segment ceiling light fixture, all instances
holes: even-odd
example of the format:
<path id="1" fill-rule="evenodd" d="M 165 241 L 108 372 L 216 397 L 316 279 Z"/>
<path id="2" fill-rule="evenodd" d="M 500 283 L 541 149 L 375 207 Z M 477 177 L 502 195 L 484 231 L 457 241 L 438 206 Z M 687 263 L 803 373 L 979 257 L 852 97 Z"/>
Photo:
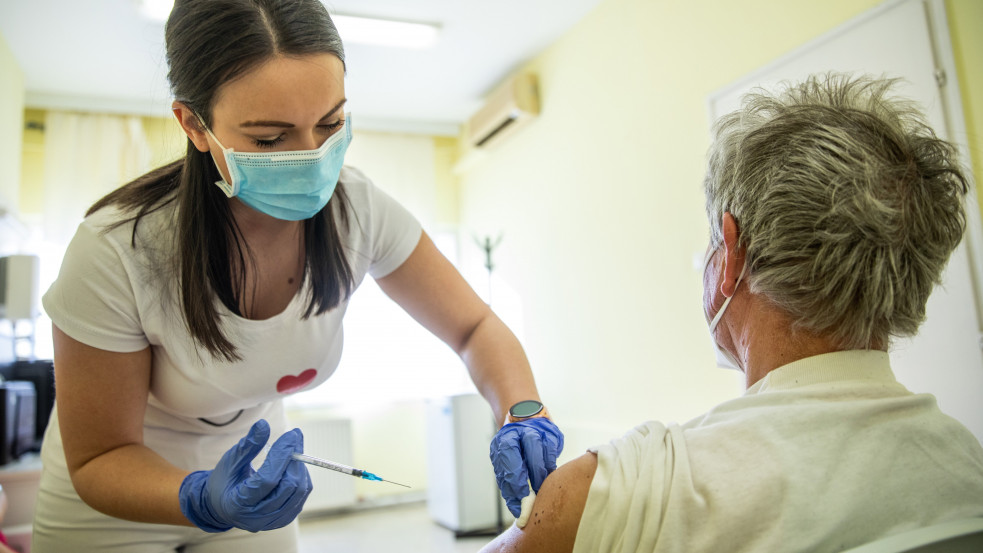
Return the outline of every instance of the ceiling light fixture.
<path id="1" fill-rule="evenodd" d="M 434 24 L 392 20 L 340 14 L 334 14 L 332 18 L 344 43 L 354 43 L 414 49 L 424 49 L 432 47 L 436 43 L 439 33 L 439 26 Z M 141 10 L 145 16 L 158 21 L 166 21 L 173 6 L 174 0 L 137 0 Z"/>
<path id="2" fill-rule="evenodd" d="M 175 0 L 138 0 L 138 4 L 143 14 L 152 19 L 158 21 L 167 21 Z"/>
<path id="3" fill-rule="evenodd" d="M 425 49 L 431 47 L 436 43 L 439 33 L 439 26 L 432 24 L 381 19 L 339 14 L 334 14 L 332 18 L 344 42 L 415 49 Z"/>

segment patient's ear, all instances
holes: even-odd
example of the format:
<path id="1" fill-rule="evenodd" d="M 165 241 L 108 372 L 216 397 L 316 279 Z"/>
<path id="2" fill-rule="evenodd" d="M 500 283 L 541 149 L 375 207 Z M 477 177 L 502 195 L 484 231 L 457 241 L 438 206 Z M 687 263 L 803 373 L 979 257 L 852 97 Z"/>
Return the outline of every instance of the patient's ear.
<path id="1" fill-rule="evenodd" d="M 172 111 L 182 129 L 200 152 L 206 152 L 210 151 L 210 146 L 205 128 L 194 112 L 183 103 L 175 100 L 172 104 Z"/>
<path id="2" fill-rule="evenodd" d="M 719 281 L 721 293 L 726 297 L 731 297 L 736 293 L 737 281 L 744 266 L 746 249 L 741 247 L 739 242 L 739 228 L 736 220 L 731 213 L 725 212 L 722 219 L 722 228 L 724 251 L 724 262 L 723 273 Z"/>

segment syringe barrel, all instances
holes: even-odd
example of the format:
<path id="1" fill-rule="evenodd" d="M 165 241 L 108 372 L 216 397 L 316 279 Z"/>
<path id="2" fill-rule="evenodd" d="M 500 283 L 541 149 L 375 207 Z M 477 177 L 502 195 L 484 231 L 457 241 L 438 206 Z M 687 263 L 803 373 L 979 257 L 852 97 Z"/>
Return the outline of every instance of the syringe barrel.
<path id="1" fill-rule="evenodd" d="M 305 463 L 324 468 L 337 471 L 348 475 L 361 476 L 355 472 L 362 472 L 350 466 L 325 460 L 317 457 L 299 453 L 291 454 L 294 459 Z"/>

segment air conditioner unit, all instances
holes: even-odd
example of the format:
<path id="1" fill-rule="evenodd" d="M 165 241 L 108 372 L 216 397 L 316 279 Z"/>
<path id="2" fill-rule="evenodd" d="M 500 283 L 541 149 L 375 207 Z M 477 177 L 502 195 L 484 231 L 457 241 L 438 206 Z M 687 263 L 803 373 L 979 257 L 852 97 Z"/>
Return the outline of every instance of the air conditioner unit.
<path id="1" fill-rule="evenodd" d="M 533 73 L 521 73 L 508 79 L 496 88 L 488 97 L 485 104 L 469 121 L 469 133 L 470 145 L 475 148 L 488 148 L 499 142 L 532 120 L 539 114 L 540 106 L 538 88 L 538 80 Z"/>

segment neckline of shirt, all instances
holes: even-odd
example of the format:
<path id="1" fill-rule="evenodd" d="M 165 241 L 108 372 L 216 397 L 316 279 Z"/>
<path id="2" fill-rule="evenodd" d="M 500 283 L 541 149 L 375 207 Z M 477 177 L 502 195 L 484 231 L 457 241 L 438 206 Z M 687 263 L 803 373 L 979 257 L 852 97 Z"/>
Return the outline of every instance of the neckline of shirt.
<path id="1" fill-rule="evenodd" d="M 888 352 L 877 350 L 848 350 L 828 353 L 805 358 L 785 365 L 773 370 L 747 390 L 745 396 L 770 391 L 785 390 L 809 385 L 840 381 L 860 381 L 879 382 L 885 384 L 893 384 L 897 381 L 890 367 Z"/>

